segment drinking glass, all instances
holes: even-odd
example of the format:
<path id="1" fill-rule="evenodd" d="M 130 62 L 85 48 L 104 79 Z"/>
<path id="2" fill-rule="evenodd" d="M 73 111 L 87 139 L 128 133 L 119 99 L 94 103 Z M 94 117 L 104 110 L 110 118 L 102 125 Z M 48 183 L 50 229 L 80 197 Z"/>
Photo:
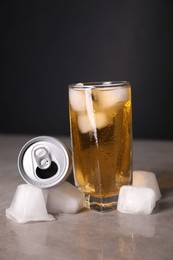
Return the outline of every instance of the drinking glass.
<path id="1" fill-rule="evenodd" d="M 75 185 L 85 194 L 86 202 L 87 207 L 96 211 L 105 212 L 116 208 L 119 190 L 122 185 L 127 185 L 131 183 L 132 171 L 132 117 L 131 94 L 131 86 L 129 82 L 125 81 L 115 82 L 103 82 L 83 83 L 73 84 L 69 85 L 69 104 L 70 126 L 70 131 L 73 159 L 73 168 L 75 181 Z"/>

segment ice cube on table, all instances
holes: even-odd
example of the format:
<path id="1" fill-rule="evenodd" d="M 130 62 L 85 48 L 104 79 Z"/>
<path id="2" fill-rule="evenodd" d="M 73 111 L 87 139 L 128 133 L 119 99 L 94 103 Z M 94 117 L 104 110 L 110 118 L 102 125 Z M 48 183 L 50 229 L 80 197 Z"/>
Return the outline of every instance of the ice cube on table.
<path id="1" fill-rule="evenodd" d="M 74 111 L 79 112 L 84 112 L 86 109 L 85 91 L 70 89 L 69 90 L 69 101 L 71 106 Z"/>
<path id="2" fill-rule="evenodd" d="M 137 187 L 142 186 L 142 187 L 146 187 L 150 188 L 154 190 L 156 195 L 156 201 L 160 199 L 161 197 L 161 195 L 158 183 L 156 177 L 156 176 L 153 172 L 141 171 L 133 171 L 133 186 Z"/>
<path id="3" fill-rule="evenodd" d="M 99 91 L 97 95 L 98 95 L 98 101 L 101 108 L 108 108 L 113 106 L 119 102 L 127 101 L 129 98 L 129 94 L 128 89 L 119 87 L 116 88 L 118 89 L 113 89 L 109 88 L 105 90 Z"/>
<path id="4" fill-rule="evenodd" d="M 147 215 L 151 214 L 156 203 L 156 196 L 154 191 L 152 190 L 154 189 L 143 187 L 136 187 L 123 185 L 120 189 L 117 206 L 117 210 L 122 213 L 130 214 L 134 214 Z"/>
<path id="5" fill-rule="evenodd" d="M 45 190 L 44 189 L 44 193 L 42 189 L 32 186 L 28 184 L 23 184 L 18 186 L 10 206 L 6 211 L 6 217 L 18 223 L 24 223 L 32 221 L 51 221 L 56 219 L 51 215 L 47 213 L 46 204 L 47 195 Z"/>
<path id="6" fill-rule="evenodd" d="M 53 214 L 62 213 L 70 213 L 68 214 L 76 213 L 84 207 L 85 203 L 85 198 L 82 192 L 80 191 L 74 186 L 68 182 L 65 182 L 59 186 L 55 187 L 57 186 L 48 189 L 47 208 L 48 212 Z"/>
<path id="7" fill-rule="evenodd" d="M 86 133 L 90 131 L 94 131 L 96 128 L 99 129 L 103 128 L 104 127 L 108 124 L 108 120 L 106 114 L 101 112 L 96 112 L 98 113 L 92 113 L 92 118 L 89 118 L 88 114 L 82 114 L 78 115 L 78 126 L 80 130 L 82 133 Z M 91 119 L 93 120 L 90 120 Z"/>

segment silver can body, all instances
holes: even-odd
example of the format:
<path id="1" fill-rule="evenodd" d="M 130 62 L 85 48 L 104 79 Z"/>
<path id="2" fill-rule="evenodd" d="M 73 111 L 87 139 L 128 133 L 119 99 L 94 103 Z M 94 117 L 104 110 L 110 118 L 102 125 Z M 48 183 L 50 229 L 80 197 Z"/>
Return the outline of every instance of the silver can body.
<path id="1" fill-rule="evenodd" d="M 41 136 L 34 138 L 27 142 L 22 148 L 19 154 L 17 163 L 20 174 L 25 181 L 30 184 L 36 186 L 40 188 L 48 188 L 53 186 L 58 185 L 65 181 L 70 174 L 72 169 L 72 160 L 70 151 L 62 142 L 55 138 L 47 136 Z"/>

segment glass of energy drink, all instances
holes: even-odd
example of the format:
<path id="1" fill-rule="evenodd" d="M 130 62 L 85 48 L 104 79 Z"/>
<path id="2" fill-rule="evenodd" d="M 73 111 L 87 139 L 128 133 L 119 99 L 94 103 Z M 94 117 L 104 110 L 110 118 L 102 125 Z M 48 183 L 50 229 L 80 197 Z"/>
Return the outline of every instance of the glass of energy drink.
<path id="1" fill-rule="evenodd" d="M 70 129 L 73 159 L 73 167 L 76 186 L 85 194 L 86 200 L 86 205 L 91 209 L 102 212 L 106 212 L 116 208 L 119 190 L 122 185 L 127 185 L 131 183 L 132 173 L 132 117 L 131 94 L 131 86 L 129 82 L 125 81 L 118 82 L 107 82 L 85 83 L 81 83 L 69 85 L 69 101 Z"/>

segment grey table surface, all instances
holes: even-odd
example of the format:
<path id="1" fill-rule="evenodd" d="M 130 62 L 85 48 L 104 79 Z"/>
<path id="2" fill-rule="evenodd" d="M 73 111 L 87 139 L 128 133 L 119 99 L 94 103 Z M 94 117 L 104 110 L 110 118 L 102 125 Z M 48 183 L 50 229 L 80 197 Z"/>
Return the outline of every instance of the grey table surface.
<path id="1" fill-rule="evenodd" d="M 162 194 L 162 197 L 151 215 L 145 216 L 121 214 L 115 210 L 111 212 L 102 214 L 87 210 L 85 210 L 77 214 L 60 214 L 56 216 L 56 220 L 52 222 L 38 222 L 23 224 L 18 224 L 11 221 L 5 217 L 5 209 L 9 207 L 14 194 L 18 185 L 24 183 L 18 172 L 16 161 L 19 151 L 24 144 L 34 136 L 22 136 L 0 135 L 0 259 L 65 259 L 84 259 L 99 260 L 106 259 L 110 260 L 115 259 L 145 259 L 150 260 L 169 259 L 173 259 L 173 141 L 141 140 L 134 140 L 134 153 L 133 166 L 134 170 L 143 170 L 152 171 L 156 174 Z M 69 137 L 60 137 L 58 138 L 69 146 Z"/>

